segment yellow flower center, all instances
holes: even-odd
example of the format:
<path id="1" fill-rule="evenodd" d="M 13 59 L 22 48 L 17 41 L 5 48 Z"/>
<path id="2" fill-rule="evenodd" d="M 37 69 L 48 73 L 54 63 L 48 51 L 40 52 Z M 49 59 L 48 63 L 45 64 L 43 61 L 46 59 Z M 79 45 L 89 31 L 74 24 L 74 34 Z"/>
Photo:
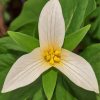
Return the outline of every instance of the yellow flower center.
<path id="1" fill-rule="evenodd" d="M 54 63 L 59 63 L 61 60 L 61 50 L 56 49 L 56 50 L 52 48 L 49 49 L 44 52 L 44 56 L 45 60 L 51 64 L 52 65 L 54 65 Z"/>

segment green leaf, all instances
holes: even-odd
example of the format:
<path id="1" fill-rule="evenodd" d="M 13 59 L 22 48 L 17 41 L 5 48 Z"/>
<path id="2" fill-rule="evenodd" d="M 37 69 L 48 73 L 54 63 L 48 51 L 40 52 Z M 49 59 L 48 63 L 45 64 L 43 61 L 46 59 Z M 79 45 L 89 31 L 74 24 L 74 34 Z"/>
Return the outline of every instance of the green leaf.
<path id="1" fill-rule="evenodd" d="M 42 88 L 38 89 L 38 90 L 33 96 L 32 100 L 45 100 L 45 97 L 43 93 L 43 89 Z"/>
<path id="2" fill-rule="evenodd" d="M 60 1 L 62 8 L 64 18 L 65 24 L 65 29 L 67 33 L 68 26 L 69 27 L 71 22 L 74 15 L 75 10 L 77 3 L 75 0 L 60 0 Z"/>
<path id="3" fill-rule="evenodd" d="M 8 66 L 12 64 L 15 60 L 14 56 L 8 53 L 4 54 L 0 54 L 0 72 L 6 69 L 6 68 L 10 68 Z"/>
<path id="4" fill-rule="evenodd" d="M 1 91 L 3 84 L 6 76 L 11 66 L 15 60 L 15 57 L 12 55 L 8 53 L 4 54 L 0 54 L 0 90 Z M 10 97 L 9 92 L 6 96 L 3 94 L 1 94 L 1 92 L 0 93 L 0 100 L 8 100 L 9 95 Z M 4 98 L 3 99 L 3 97 L 4 97 Z"/>
<path id="5" fill-rule="evenodd" d="M 90 25 L 88 25 L 84 27 L 77 31 L 73 33 L 68 35 L 68 36 L 65 37 L 63 48 L 67 49 L 72 51 L 72 50 L 76 48 L 76 47 L 82 40 L 90 28 Z"/>
<path id="6" fill-rule="evenodd" d="M 31 98 L 36 98 L 36 93 L 37 95 L 40 89 L 41 89 L 42 85 L 40 80 L 37 80 L 37 81 L 27 86 L 16 90 L 12 92 L 10 97 L 9 100 L 22 100 L 26 98 L 28 98 L 26 99 Z M 33 100 L 31 99 L 29 99 L 29 100 Z M 42 96 L 44 96 L 43 94 Z M 34 99 L 35 100 L 37 99 Z"/>
<path id="7" fill-rule="evenodd" d="M 30 23 L 25 25 L 18 29 L 16 30 L 19 32 L 26 34 L 31 35 L 35 37 L 36 34 L 38 37 L 38 26 L 36 22 L 32 22 Z"/>
<path id="8" fill-rule="evenodd" d="M 38 40 L 33 37 L 32 37 L 28 35 L 23 34 L 19 32 L 16 32 L 8 31 L 8 33 L 13 40 L 22 48 L 27 52 L 29 52 L 33 50 L 35 48 L 39 46 L 39 44 Z"/>
<path id="9" fill-rule="evenodd" d="M 90 34 L 94 39 L 96 39 L 100 40 L 100 7 L 99 7 L 89 16 L 88 21 L 88 23 L 91 23 L 91 27 Z"/>
<path id="10" fill-rule="evenodd" d="M 56 99 L 59 100 L 78 100 L 70 94 L 68 90 L 69 89 L 67 89 L 64 87 L 62 77 L 59 76 L 56 88 L 55 93 L 56 91 Z M 68 87 L 68 84 L 65 85 Z"/>
<path id="11" fill-rule="evenodd" d="M 96 1 L 94 0 L 89 0 L 88 3 L 88 4 L 85 15 L 86 17 L 93 12 L 96 8 Z"/>
<path id="12" fill-rule="evenodd" d="M 100 94 L 98 95 L 97 96 L 97 100 L 100 100 Z"/>
<path id="13" fill-rule="evenodd" d="M 96 0 L 97 6 L 100 6 L 100 0 Z"/>
<path id="14" fill-rule="evenodd" d="M 0 38 L 0 52 L 3 52 L 8 50 L 12 50 L 23 51 L 23 49 L 21 48 L 15 43 L 13 41 L 10 37 L 2 37 L 4 38 Z"/>
<path id="15" fill-rule="evenodd" d="M 71 22 L 67 31 L 67 33 L 72 33 L 79 29 L 81 26 L 84 20 L 84 18 L 86 10 L 88 4 L 88 0 L 78 0 L 76 1 L 77 3 L 74 13 L 72 17 Z"/>
<path id="16" fill-rule="evenodd" d="M 65 85 L 65 88 L 67 83 L 70 88 L 72 92 L 78 100 L 96 100 L 96 94 L 93 92 L 88 91 L 81 88 L 77 86 L 73 83 L 66 77 L 64 77 L 64 87 Z M 68 87 L 67 86 L 67 88 L 68 88 Z"/>
<path id="17" fill-rule="evenodd" d="M 57 72 L 54 70 L 52 69 L 48 71 L 42 75 L 42 79 L 43 87 L 45 93 L 48 99 L 48 100 L 52 100 L 51 99 L 53 95 L 54 90 L 56 85 L 57 77 Z"/>
<path id="18" fill-rule="evenodd" d="M 12 55 L 8 53 L 4 54 L 0 54 L 0 91 L 1 89 L 1 83 L 2 85 L 4 80 L 2 79 L 6 76 L 7 72 L 8 71 L 15 60 L 15 57 Z"/>
<path id="19" fill-rule="evenodd" d="M 13 91 L 8 93 L 0 94 L 0 100 L 22 100 L 26 99 L 27 100 L 32 100 L 32 98 L 37 98 L 36 95 L 38 94 L 41 87 L 41 82 L 37 80 L 37 81 L 29 85 L 19 89 Z M 39 99 L 35 99 L 33 100 L 37 100 Z M 38 97 L 40 95 L 39 93 Z M 43 95 L 42 95 L 43 97 L 45 96 Z M 29 98 L 30 98 L 31 99 L 29 99 Z M 41 98 L 41 100 L 42 100 L 42 99 Z M 43 100 L 44 100 L 44 99 L 43 98 Z"/>

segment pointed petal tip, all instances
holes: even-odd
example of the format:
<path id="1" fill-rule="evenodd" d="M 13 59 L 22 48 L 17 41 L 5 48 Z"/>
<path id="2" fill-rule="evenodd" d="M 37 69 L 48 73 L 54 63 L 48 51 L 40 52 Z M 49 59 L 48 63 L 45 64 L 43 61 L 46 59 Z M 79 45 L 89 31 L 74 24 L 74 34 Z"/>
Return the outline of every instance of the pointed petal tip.
<path id="1" fill-rule="evenodd" d="M 98 89 L 97 91 L 95 91 L 98 95 L 100 92 Z"/>
<path id="2" fill-rule="evenodd" d="M 2 93 L 6 93 L 10 91 L 7 91 L 7 90 L 3 88 L 1 92 Z"/>
<path id="3" fill-rule="evenodd" d="M 97 88 L 97 90 L 96 88 L 94 92 L 98 94 L 100 93 L 99 88 Z"/>
<path id="4" fill-rule="evenodd" d="M 1 91 L 1 93 L 6 93 L 12 91 L 14 89 L 10 89 L 10 86 L 9 88 L 5 87 L 3 87 Z"/>
<path id="5" fill-rule="evenodd" d="M 1 93 L 5 93 L 4 89 L 3 91 L 2 89 Z"/>
<path id="6" fill-rule="evenodd" d="M 97 79 L 97 77 L 95 83 L 94 88 L 94 92 L 98 94 L 100 93 L 99 89 L 99 85 Z M 96 76 L 95 75 L 95 77 L 96 77 Z"/>

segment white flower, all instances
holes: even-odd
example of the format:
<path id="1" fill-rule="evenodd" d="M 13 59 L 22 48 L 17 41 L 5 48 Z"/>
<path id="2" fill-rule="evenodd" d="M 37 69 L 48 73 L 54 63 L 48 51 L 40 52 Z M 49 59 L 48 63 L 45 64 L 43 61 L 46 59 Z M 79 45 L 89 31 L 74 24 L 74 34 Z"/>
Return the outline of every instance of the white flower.
<path id="1" fill-rule="evenodd" d="M 38 29 L 39 27 L 39 33 L 40 47 L 37 48 L 32 51 L 31 53 L 24 55 L 17 60 L 12 67 L 7 76 L 3 86 L 2 93 L 14 90 L 15 89 L 25 86 L 33 82 L 45 71 L 53 67 L 54 67 L 60 71 L 65 75 L 73 82 L 80 87 L 81 87 L 87 90 L 94 91 L 99 94 L 99 90 L 97 80 L 95 75 L 91 66 L 86 60 L 79 56 L 69 51 L 62 48 L 63 42 L 64 42 L 65 30 L 65 25 L 61 7 L 59 0 L 49 0 L 44 7 L 40 15 Z"/>

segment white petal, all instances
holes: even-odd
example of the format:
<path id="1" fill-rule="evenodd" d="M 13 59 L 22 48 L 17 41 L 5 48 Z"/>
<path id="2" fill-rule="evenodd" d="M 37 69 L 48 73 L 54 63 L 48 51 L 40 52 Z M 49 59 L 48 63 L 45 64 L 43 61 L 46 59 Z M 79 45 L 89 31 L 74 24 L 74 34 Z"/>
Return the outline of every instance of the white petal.
<path id="1" fill-rule="evenodd" d="M 58 45 L 56 46 L 61 47 L 63 44 L 65 32 L 65 25 L 63 16 L 61 6 L 59 2 L 59 0 L 49 0 L 45 6 L 44 7 L 40 15 L 39 21 L 39 25 L 38 28 L 39 26 L 39 30 L 40 46 L 43 47 L 53 46 Z"/>
<path id="2" fill-rule="evenodd" d="M 40 51 L 41 53 L 40 48 L 36 48 L 36 49 L 31 52 L 31 53 L 24 55 L 17 60 L 12 67 L 8 74 L 4 83 L 3 90 L 2 88 L 2 93 L 11 91 L 18 88 L 25 86 L 31 83 L 37 79 L 42 73 L 50 68 L 50 65 L 47 64 L 42 57 Z"/>
<path id="3" fill-rule="evenodd" d="M 62 61 L 60 65 L 56 65 L 57 70 L 58 69 L 63 73 L 73 82 L 80 87 L 81 87 L 87 90 L 94 91 L 97 93 L 99 93 L 99 90 L 97 80 L 94 72 L 91 66 L 86 60 L 79 56 L 67 50 L 63 49 L 62 52 Z"/>

